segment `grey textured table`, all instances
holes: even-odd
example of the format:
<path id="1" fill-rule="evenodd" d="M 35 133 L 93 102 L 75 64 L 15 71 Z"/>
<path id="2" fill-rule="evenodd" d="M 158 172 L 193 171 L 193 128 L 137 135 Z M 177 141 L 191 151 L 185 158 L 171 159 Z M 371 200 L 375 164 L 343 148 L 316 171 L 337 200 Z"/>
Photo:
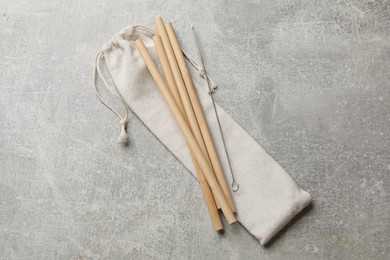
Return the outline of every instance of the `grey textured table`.
<path id="1" fill-rule="evenodd" d="M 390 228 L 389 217 L 390 159 L 390 1 L 197 1 L 193 3 L 180 1 L 23 1 L 1 0 L 0 5 L 0 228 L 0 259 L 303 259 L 388 259 Z M 314 201 L 312 207 L 280 234 L 268 248 L 264 248 L 239 225 L 228 227 L 224 236 L 214 232 L 199 188 L 186 170 L 132 114 L 129 125 L 130 147 L 122 148 L 114 144 L 118 130 L 115 116 L 98 102 L 91 88 L 92 61 L 96 52 L 116 32 L 127 25 L 138 23 L 153 26 L 153 18 L 160 15 L 173 22 L 188 52 L 196 54 L 189 24 L 195 24 L 202 39 L 209 70 L 220 86 L 216 98 L 220 105 L 290 173 L 300 186 L 311 193 Z"/>

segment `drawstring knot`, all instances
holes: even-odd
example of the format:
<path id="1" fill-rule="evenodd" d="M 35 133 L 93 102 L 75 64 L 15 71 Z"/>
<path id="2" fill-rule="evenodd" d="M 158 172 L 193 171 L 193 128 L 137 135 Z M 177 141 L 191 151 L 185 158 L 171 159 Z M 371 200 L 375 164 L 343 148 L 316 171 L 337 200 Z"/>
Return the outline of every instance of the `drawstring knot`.
<path id="1" fill-rule="evenodd" d="M 198 71 L 199 76 L 208 81 L 210 85 L 210 88 L 208 92 L 210 94 L 214 93 L 215 89 L 217 88 L 217 86 L 214 81 L 210 78 L 208 74 L 206 74 L 205 70 L 202 68 L 201 67 Z"/>
<path id="2" fill-rule="evenodd" d="M 124 119 L 123 119 L 119 121 L 120 127 L 120 134 L 117 139 L 117 143 L 122 144 L 127 144 L 128 142 L 128 136 L 126 132 L 126 127 L 127 121 Z"/>
<path id="3" fill-rule="evenodd" d="M 200 77 L 205 78 L 205 74 L 206 76 L 204 69 L 200 69 L 198 72 Z"/>

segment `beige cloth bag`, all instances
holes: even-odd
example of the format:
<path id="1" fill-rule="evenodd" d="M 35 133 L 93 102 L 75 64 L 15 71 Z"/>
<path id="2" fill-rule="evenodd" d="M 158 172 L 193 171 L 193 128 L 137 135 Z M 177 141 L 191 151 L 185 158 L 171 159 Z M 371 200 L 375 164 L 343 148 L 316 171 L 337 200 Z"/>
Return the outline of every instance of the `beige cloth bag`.
<path id="1" fill-rule="evenodd" d="M 280 165 L 276 162 L 222 109 L 217 105 L 220 120 L 235 177 L 240 186 L 238 191 L 232 194 L 237 210 L 237 220 L 264 245 L 276 234 L 295 216 L 311 202 L 310 194 L 299 188 L 292 178 L 288 175 Z M 151 38 L 156 32 L 143 26 L 128 26 L 113 36 L 112 40 L 105 45 L 96 57 L 94 73 L 100 77 L 107 89 L 123 103 L 126 111 L 125 117 L 103 100 L 96 88 L 96 75 L 94 75 L 95 91 L 100 100 L 117 115 L 120 120 L 121 133 L 118 142 L 125 142 L 127 137 L 125 129 L 128 118 L 128 106 L 153 133 L 184 165 L 193 175 L 197 177 L 186 142 L 169 109 L 147 69 L 134 44 L 135 39 L 141 38 L 158 65 L 156 55 Z M 224 154 L 224 150 L 211 100 L 205 87 L 201 90 L 198 86 L 197 90 L 218 152 L 224 169 L 228 170 L 228 164 Z M 100 70 L 100 62 L 103 56 L 118 93 L 106 81 Z M 200 66 L 193 59 L 186 55 L 190 63 L 199 71 L 201 76 L 205 76 Z M 228 183 L 232 183 L 231 176 L 225 173 Z M 200 85 L 200 78 L 196 77 L 195 84 Z M 202 86 L 206 86 L 203 81 Z"/>

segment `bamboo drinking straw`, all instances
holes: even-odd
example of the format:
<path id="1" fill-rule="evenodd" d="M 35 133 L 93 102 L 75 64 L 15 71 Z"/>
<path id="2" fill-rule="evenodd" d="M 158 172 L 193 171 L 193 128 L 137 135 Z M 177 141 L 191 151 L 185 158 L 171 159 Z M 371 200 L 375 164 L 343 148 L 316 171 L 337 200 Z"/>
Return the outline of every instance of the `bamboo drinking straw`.
<path id="1" fill-rule="evenodd" d="M 157 17 L 155 20 L 157 30 L 162 40 L 164 48 L 166 52 L 171 69 L 174 76 L 176 88 L 179 90 L 180 96 L 184 106 L 185 112 L 188 118 L 189 125 L 202 151 L 214 174 L 215 175 L 214 169 L 213 169 L 210 157 L 207 150 L 198 122 L 189 97 L 186 89 L 185 84 L 181 75 L 179 67 L 177 63 L 164 23 L 161 17 Z M 216 200 L 217 208 L 220 209 L 220 206 Z"/>
<path id="2" fill-rule="evenodd" d="M 227 202 L 227 201 L 215 177 L 211 168 L 201 150 L 184 117 L 180 111 L 164 81 L 159 71 L 141 39 L 138 39 L 135 43 L 137 48 L 144 60 L 144 61 L 168 105 L 184 135 L 189 146 L 194 153 L 196 159 L 199 164 L 212 191 L 215 198 L 218 202 L 221 207 L 222 211 L 226 218 L 228 223 L 231 224 L 235 223 L 237 221 Z"/>
<path id="3" fill-rule="evenodd" d="M 173 83 L 179 91 L 181 99 L 185 108 L 185 112 L 188 118 L 189 124 L 199 145 L 209 164 L 215 176 L 214 169 L 212 165 L 211 160 L 206 147 L 196 116 L 189 97 L 178 65 L 176 60 L 175 55 L 173 50 L 163 21 L 161 17 L 157 17 L 155 20 L 157 30 L 162 40 L 164 48 L 166 52 L 168 59 L 175 81 L 175 83 Z M 221 208 L 216 200 L 216 202 L 218 209 Z"/>
<path id="4" fill-rule="evenodd" d="M 176 36 L 175 32 L 171 23 L 167 23 L 166 26 L 166 30 L 178 64 L 185 83 L 185 86 L 187 90 L 197 119 L 201 130 L 202 135 L 205 141 L 206 145 L 211 161 L 213 167 L 218 181 L 226 197 L 230 207 L 233 212 L 236 212 L 236 209 L 228 187 L 220 161 L 215 147 L 212 139 L 211 134 L 196 91 L 181 48 Z"/>
<path id="5" fill-rule="evenodd" d="M 169 38 L 165 29 L 165 26 L 163 22 L 161 16 L 155 19 L 157 30 L 161 38 L 170 66 L 172 72 L 175 80 L 175 85 L 179 92 L 184 108 L 186 114 L 188 118 L 189 124 L 194 135 L 206 159 L 211 167 L 212 167 L 211 161 L 208 155 L 206 147 L 193 109 L 191 103 L 190 99 L 186 90 L 184 82 L 182 77 L 180 73 L 180 70 L 176 61 L 172 47 L 170 44 Z"/>
<path id="6" fill-rule="evenodd" d="M 184 108 L 180 96 L 172 94 L 175 92 L 174 87 L 178 91 L 176 87 L 175 81 L 169 63 L 160 35 L 155 35 L 153 38 L 154 43 L 165 77 L 172 95 L 175 100 L 178 107 L 188 124 L 188 120 L 184 111 Z M 197 173 L 198 179 L 202 189 L 203 193 L 215 230 L 219 231 L 223 229 L 223 225 L 211 190 L 202 172 L 198 163 L 195 158 L 193 151 L 190 149 L 192 160 L 194 164 Z"/>
<path id="7" fill-rule="evenodd" d="M 184 107 L 174 78 L 172 70 L 170 66 L 168 58 L 161 38 L 159 35 L 156 35 L 152 37 L 162 68 L 163 72 L 165 76 L 166 82 L 168 86 L 171 91 L 171 93 L 177 104 L 184 117 L 186 117 L 186 115 Z M 188 122 L 188 117 L 187 120 Z"/>

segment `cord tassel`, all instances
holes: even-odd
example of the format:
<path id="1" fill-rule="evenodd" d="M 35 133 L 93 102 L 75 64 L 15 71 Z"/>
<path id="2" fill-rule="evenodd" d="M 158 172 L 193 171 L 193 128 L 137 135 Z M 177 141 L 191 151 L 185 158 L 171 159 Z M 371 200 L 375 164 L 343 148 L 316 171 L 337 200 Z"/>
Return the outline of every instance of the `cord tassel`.
<path id="1" fill-rule="evenodd" d="M 128 123 L 124 120 L 120 120 L 119 122 L 121 131 L 120 130 L 120 134 L 117 139 L 117 143 L 120 144 L 124 145 L 128 144 L 129 139 L 127 134 L 126 131 L 126 123 Z"/>

